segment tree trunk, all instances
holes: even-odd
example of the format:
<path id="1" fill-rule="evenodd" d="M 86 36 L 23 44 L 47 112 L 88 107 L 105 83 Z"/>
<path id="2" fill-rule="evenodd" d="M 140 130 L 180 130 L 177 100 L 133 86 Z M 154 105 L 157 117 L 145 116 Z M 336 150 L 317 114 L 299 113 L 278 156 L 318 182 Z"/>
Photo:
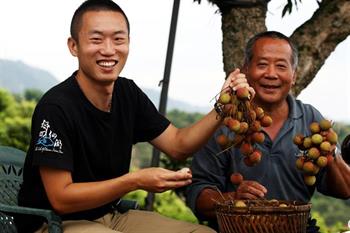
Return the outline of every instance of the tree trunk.
<path id="1" fill-rule="evenodd" d="M 350 33 L 350 0 L 323 0 L 318 10 L 314 14 L 311 19 L 306 22 L 297 29 L 295 31 L 291 37 L 292 39 L 298 47 L 299 53 L 299 64 L 297 74 L 297 79 L 296 84 L 292 90 L 294 95 L 296 96 L 305 88 L 309 85 L 320 69 L 329 55 L 333 52 L 337 45 L 344 40 Z"/>
<path id="2" fill-rule="evenodd" d="M 267 9 L 267 4 L 260 4 L 253 7 L 236 7 L 226 11 L 222 11 L 222 21 L 223 43 L 222 41 L 223 56 L 224 70 L 227 76 L 231 72 L 236 68 L 241 68 L 243 64 L 245 44 L 250 37 L 259 32 L 266 30 L 265 21 Z"/>

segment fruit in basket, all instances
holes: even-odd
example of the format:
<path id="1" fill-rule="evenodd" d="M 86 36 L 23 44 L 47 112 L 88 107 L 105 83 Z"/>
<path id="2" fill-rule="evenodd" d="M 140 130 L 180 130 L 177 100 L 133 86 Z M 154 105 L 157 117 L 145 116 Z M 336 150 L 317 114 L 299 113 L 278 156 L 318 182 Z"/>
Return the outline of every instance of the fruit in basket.
<path id="1" fill-rule="evenodd" d="M 231 174 L 230 179 L 232 183 L 232 184 L 236 185 L 240 185 L 238 184 L 242 183 L 243 179 L 243 177 L 240 173 L 236 172 L 236 173 Z"/>
<path id="2" fill-rule="evenodd" d="M 247 207 L 247 206 L 243 200 L 238 200 L 234 201 L 234 207 L 238 207 L 242 208 Z"/>
<path id="3" fill-rule="evenodd" d="M 279 204 L 279 208 L 280 207 L 284 208 L 289 206 L 288 205 L 284 203 Z"/>

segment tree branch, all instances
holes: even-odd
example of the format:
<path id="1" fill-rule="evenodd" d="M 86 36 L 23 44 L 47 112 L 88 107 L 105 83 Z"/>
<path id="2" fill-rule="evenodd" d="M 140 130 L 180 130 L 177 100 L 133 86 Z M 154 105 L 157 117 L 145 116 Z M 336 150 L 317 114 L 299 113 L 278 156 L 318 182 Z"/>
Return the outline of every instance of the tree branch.
<path id="1" fill-rule="evenodd" d="M 323 0 L 320 5 L 319 9 L 314 14 L 311 19 L 305 22 L 305 23 L 295 30 L 291 37 L 297 46 L 299 51 L 299 64 L 297 74 L 297 79 L 296 84 L 293 88 L 292 92 L 296 97 L 305 88 L 309 85 L 327 59 L 335 49 L 338 44 L 347 38 L 350 33 L 350 1 L 346 0 Z"/>

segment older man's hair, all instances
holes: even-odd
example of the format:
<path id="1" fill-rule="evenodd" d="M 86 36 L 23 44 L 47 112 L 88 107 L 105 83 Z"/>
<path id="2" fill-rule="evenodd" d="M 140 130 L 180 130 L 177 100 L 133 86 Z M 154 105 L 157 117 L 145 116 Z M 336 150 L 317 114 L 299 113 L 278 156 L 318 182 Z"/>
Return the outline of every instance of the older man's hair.
<path id="1" fill-rule="evenodd" d="M 253 57 L 253 48 L 256 41 L 262 38 L 267 38 L 280 39 L 284 40 L 290 45 L 292 52 L 291 59 L 291 63 L 294 70 L 297 68 L 298 64 L 298 52 L 297 48 L 291 40 L 290 38 L 279 32 L 275 31 L 266 31 L 257 34 L 251 38 L 249 40 L 246 45 L 245 51 L 245 56 L 244 61 L 245 65 L 248 65 L 251 61 Z"/>

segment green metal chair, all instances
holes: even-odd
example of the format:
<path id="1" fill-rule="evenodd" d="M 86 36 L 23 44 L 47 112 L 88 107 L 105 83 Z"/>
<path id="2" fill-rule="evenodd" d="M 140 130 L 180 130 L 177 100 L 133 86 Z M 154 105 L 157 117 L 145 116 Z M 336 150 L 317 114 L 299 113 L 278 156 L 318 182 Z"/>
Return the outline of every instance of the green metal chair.
<path id="1" fill-rule="evenodd" d="M 62 233 L 61 221 L 60 217 L 50 210 L 18 206 L 17 200 L 17 196 L 22 180 L 23 168 L 25 156 L 25 152 L 11 147 L 4 146 L 0 146 L 0 233 L 17 233 L 17 230 L 14 224 L 14 219 L 13 215 L 18 213 L 21 214 L 37 215 L 46 218 L 48 225 L 48 229 L 49 233 Z M 131 209 L 139 209 L 137 201 L 122 199 L 114 206 L 112 206 L 114 210 L 123 213 Z"/>
<path id="2" fill-rule="evenodd" d="M 35 215 L 40 216 L 46 218 L 48 225 L 48 229 L 49 233 L 59 233 L 63 232 L 61 225 L 61 220 L 59 216 L 55 214 L 52 210 L 48 210 L 18 206 L 17 200 L 17 196 L 22 180 L 23 169 L 25 154 L 23 151 L 10 147 L 4 146 L 0 146 L 0 233 L 17 233 L 17 230 L 14 224 L 14 214 L 24 214 Z"/>

